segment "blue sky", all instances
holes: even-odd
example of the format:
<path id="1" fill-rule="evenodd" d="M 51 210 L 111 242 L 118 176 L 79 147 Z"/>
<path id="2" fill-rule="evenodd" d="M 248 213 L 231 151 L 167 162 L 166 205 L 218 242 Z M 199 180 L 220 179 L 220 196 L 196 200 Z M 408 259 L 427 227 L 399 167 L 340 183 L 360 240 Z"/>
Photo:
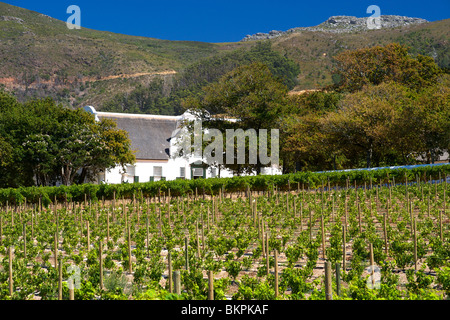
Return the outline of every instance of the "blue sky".
<path id="1" fill-rule="evenodd" d="M 360 17 L 367 17 L 371 15 L 365 12 L 369 5 L 379 5 L 382 15 L 398 15 L 423 18 L 432 21 L 440 20 L 449 18 L 450 6 L 450 0 L 437 0 L 419 1 L 415 0 L 401 1 L 381 1 L 377 0 L 343 1 L 316 0 L 304 1 L 290 1 L 285 0 L 273 1 L 199 0 L 182 1 L 176 0 L 168 1 L 140 0 L 118 1 L 92 0 L 60 0 L 56 1 L 16 0 L 7 0 L 3 2 L 40 12 L 65 22 L 70 15 L 65 12 L 69 5 L 78 5 L 81 10 L 81 26 L 92 29 L 171 40 L 182 40 L 212 42 L 232 42 L 241 40 L 245 35 L 260 32 L 268 32 L 272 30 L 287 30 L 294 27 L 303 27 L 317 25 L 333 15 L 350 15 Z"/>

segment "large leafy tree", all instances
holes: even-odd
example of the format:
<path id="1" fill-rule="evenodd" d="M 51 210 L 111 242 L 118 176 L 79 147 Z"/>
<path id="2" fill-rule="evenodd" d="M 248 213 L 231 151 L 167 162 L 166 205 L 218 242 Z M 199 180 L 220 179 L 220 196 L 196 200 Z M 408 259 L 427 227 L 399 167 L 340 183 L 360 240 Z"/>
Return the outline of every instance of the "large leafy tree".
<path id="1" fill-rule="evenodd" d="M 302 170 L 315 170 L 348 168 L 417 163 L 419 155 L 431 163 L 449 149 L 450 134 L 449 97 L 448 91 L 449 85 L 448 75 L 442 73 L 431 57 L 409 55 L 407 47 L 396 44 L 391 44 L 383 47 L 379 46 L 344 52 L 335 57 L 334 79 L 336 83 L 325 91 L 301 95 L 293 100 L 295 107 L 285 121 L 284 152 L 290 155 Z"/>
<path id="2" fill-rule="evenodd" d="M 24 185 L 52 185 L 59 181 L 65 185 L 87 181 L 94 178 L 98 173 L 117 164 L 133 163 L 135 159 L 130 149 L 131 144 L 126 132 L 117 129 L 114 122 L 109 120 L 95 121 L 94 116 L 82 110 L 71 110 L 55 104 L 52 99 L 34 100 L 21 105 L 13 100 L 0 101 L 0 132 L 3 139 L 0 139 L 0 150 L 3 160 L 0 169 L 4 178 L 0 180 L 0 185 L 4 187 L 12 187 Z"/>
<path id="3" fill-rule="evenodd" d="M 426 87 L 418 93 L 416 108 L 414 114 L 419 121 L 416 127 L 412 128 L 413 132 L 419 139 L 420 144 L 417 153 L 424 156 L 428 163 L 433 163 L 446 151 L 450 151 L 450 75 L 447 74 L 440 78 L 434 86 Z"/>
<path id="4" fill-rule="evenodd" d="M 21 159 L 23 157 L 21 144 L 15 137 L 20 136 L 22 128 L 24 127 L 20 120 L 23 116 L 25 111 L 22 105 L 18 103 L 16 99 L 11 95 L 0 90 L 0 187 L 24 185 L 29 184 L 32 179 L 28 174 L 29 170 L 26 166 L 17 165 L 17 159 Z"/>
<path id="5" fill-rule="evenodd" d="M 395 144 L 395 140 L 402 137 L 394 136 L 395 128 L 401 114 L 401 108 L 409 103 L 408 93 L 406 89 L 394 83 L 389 84 L 382 84 L 378 86 L 367 86 L 362 90 L 346 96 L 341 102 L 340 106 L 337 111 L 328 113 L 322 122 L 322 126 L 327 134 L 327 143 L 335 146 L 342 150 L 348 159 L 352 160 L 353 165 L 358 165 L 358 161 L 365 156 L 365 162 L 367 167 L 372 167 L 374 162 L 378 165 L 382 158 L 394 149 Z"/>
<path id="6" fill-rule="evenodd" d="M 343 99 L 336 111 L 328 113 L 321 122 L 321 126 L 326 134 L 325 144 L 334 146 L 343 152 L 353 166 L 359 166 L 364 162 L 366 167 L 378 166 L 382 164 L 409 164 L 417 162 L 418 155 L 425 155 L 429 163 L 439 155 L 449 148 L 450 132 L 450 120 L 449 91 L 448 87 L 444 82 L 418 91 L 396 82 L 389 82 L 378 85 L 370 85 L 357 92 L 349 94 Z"/>
<path id="7" fill-rule="evenodd" d="M 366 85 L 377 85 L 383 82 L 393 81 L 404 85 L 413 89 L 420 89 L 427 86 L 433 85 L 442 71 L 436 64 L 432 57 L 420 55 L 415 57 L 409 54 L 407 47 L 396 43 L 392 43 L 385 46 L 377 46 L 366 48 L 345 51 L 334 57 L 335 63 L 333 72 L 333 77 L 335 84 L 332 88 L 339 91 L 354 92 L 360 90 Z"/>
<path id="8" fill-rule="evenodd" d="M 336 110 L 340 101 L 342 94 L 334 92 L 316 91 L 304 93 L 300 95 L 291 95 L 289 99 L 290 108 L 283 118 L 283 129 L 281 138 L 282 142 L 283 168 L 286 172 L 290 172 L 302 170 L 312 170 L 335 169 L 341 168 L 342 162 L 342 153 L 340 149 L 329 143 L 326 143 L 328 138 L 325 131 L 322 127 L 322 120 L 328 113 Z"/>
<path id="9" fill-rule="evenodd" d="M 267 143 L 268 153 L 272 152 L 271 148 L 270 129 L 279 129 L 281 120 L 287 108 L 287 98 L 288 88 L 277 78 L 273 76 L 268 66 L 258 61 L 249 65 L 239 67 L 224 75 L 216 82 L 204 87 L 204 94 L 200 97 L 186 99 L 183 106 L 198 117 L 202 122 L 203 127 L 216 129 L 225 134 L 226 129 L 243 130 L 254 129 L 258 135 L 260 129 L 268 129 Z M 238 173 L 255 171 L 260 174 L 263 165 L 258 157 L 256 164 L 248 162 L 239 165 L 237 160 L 232 164 L 226 161 L 226 153 L 234 152 L 227 149 L 223 160 L 224 166 Z M 250 159 L 248 153 L 250 140 L 246 142 L 246 159 Z M 239 121 L 229 121 L 229 119 L 236 119 Z M 225 136 L 221 141 L 226 142 Z"/>

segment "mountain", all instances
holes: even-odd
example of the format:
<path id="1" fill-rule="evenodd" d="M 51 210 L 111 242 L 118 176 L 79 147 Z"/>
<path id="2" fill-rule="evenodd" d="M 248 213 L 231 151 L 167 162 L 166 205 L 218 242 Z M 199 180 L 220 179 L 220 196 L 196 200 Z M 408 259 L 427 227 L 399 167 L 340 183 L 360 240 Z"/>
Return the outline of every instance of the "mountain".
<path id="1" fill-rule="evenodd" d="M 352 16 L 332 16 L 324 22 L 315 27 L 301 27 L 293 28 L 283 32 L 284 31 L 273 30 L 267 33 L 259 33 L 252 35 L 248 35 L 240 41 L 246 41 L 272 39 L 292 33 L 297 33 L 303 31 L 313 31 L 337 33 L 349 33 L 357 31 L 368 31 L 368 17 L 360 18 Z M 419 18 L 413 18 L 404 16 L 392 15 L 381 15 L 379 29 L 391 29 L 429 22 L 427 20 Z"/>
<path id="2" fill-rule="evenodd" d="M 132 93 L 136 87 L 148 88 L 157 79 L 161 81 L 163 94 L 169 95 L 174 82 L 180 75 L 188 79 L 191 66 L 239 50 L 247 50 L 259 43 L 251 36 L 245 37 L 246 40 L 233 43 L 211 43 L 187 41 L 173 41 L 125 35 L 83 28 L 79 30 L 69 30 L 64 22 L 39 13 L 0 2 L 0 85 L 13 92 L 22 101 L 30 98 L 50 96 L 62 104 L 73 107 L 92 105 L 99 109 L 116 93 Z M 371 30 L 364 28 L 365 18 L 334 16 L 316 27 L 294 28 L 285 32 L 273 32 L 269 39 L 274 50 L 298 64 L 300 68 L 298 84 L 293 91 L 318 88 L 331 83 L 331 72 L 334 56 L 344 50 L 397 42 L 410 46 L 413 54 L 424 54 L 432 56 L 441 67 L 450 68 L 450 54 L 448 48 L 450 36 L 450 19 L 428 22 L 422 19 L 394 16 L 382 16 L 382 28 Z"/>
<path id="3" fill-rule="evenodd" d="M 421 54 L 433 57 L 438 65 L 442 68 L 450 69 L 450 52 L 449 48 L 450 30 L 450 19 L 437 21 L 408 24 L 386 28 L 367 30 L 367 28 L 356 28 L 351 31 L 336 32 L 336 29 L 327 30 L 322 26 L 330 23 L 328 22 L 323 23 L 321 28 L 317 27 L 309 29 L 300 28 L 269 40 L 273 43 L 273 48 L 297 62 L 300 66 L 301 71 L 298 78 L 299 83 L 298 90 L 319 88 L 332 83 L 330 72 L 333 66 L 333 57 L 345 50 L 351 50 L 396 42 L 408 46 L 411 54 Z"/>
<path id="4" fill-rule="evenodd" d="M 39 13 L 0 2 L 0 83 L 9 89 L 14 90 L 19 98 L 49 95 L 66 104 L 77 105 L 88 103 L 100 103 L 103 97 L 117 91 L 130 90 L 138 83 L 147 83 L 155 77 L 171 78 L 178 71 L 201 58 L 217 54 L 220 50 L 217 44 L 187 41 L 172 41 L 132 36 L 93 30 L 85 28 L 69 30 L 64 22 Z"/>

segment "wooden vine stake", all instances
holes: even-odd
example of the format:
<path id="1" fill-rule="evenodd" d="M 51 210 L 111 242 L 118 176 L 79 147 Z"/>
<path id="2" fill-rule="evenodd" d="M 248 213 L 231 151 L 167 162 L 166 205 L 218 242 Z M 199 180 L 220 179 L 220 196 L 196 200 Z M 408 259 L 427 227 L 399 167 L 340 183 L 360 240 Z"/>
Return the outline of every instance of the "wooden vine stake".
<path id="1" fill-rule="evenodd" d="M 70 300 L 75 300 L 74 297 L 74 284 L 72 279 L 69 279 L 68 283 L 69 299 Z"/>
<path id="2" fill-rule="evenodd" d="M 131 234 L 130 225 L 128 225 L 128 251 L 129 261 L 128 270 L 131 275 L 132 272 L 132 259 L 131 248 Z"/>
<path id="3" fill-rule="evenodd" d="M 338 296 L 342 295 L 341 294 L 341 290 L 340 277 L 340 264 L 338 263 L 335 264 L 336 280 L 336 291 Z"/>
<path id="4" fill-rule="evenodd" d="M 173 293 L 173 280 L 172 269 L 172 265 L 171 254 L 169 250 L 168 253 L 168 281 L 169 293 Z"/>
<path id="5" fill-rule="evenodd" d="M 173 276 L 174 284 L 174 288 L 175 294 L 180 295 L 181 295 L 181 281 L 180 272 L 181 271 L 177 270 L 175 272 L 174 270 Z"/>
<path id="6" fill-rule="evenodd" d="M 411 231 L 411 235 L 413 235 L 414 229 L 413 222 L 414 224 L 413 209 L 413 203 L 411 202 L 412 203 L 408 203 L 408 207 L 410 208 L 410 223 L 411 221 L 410 227 Z"/>
<path id="7" fill-rule="evenodd" d="M 342 228 L 342 232 L 343 246 L 343 254 L 342 263 L 343 267 L 342 267 L 345 272 L 346 268 L 346 229 L 345 224 Z"/>
<path id="8" fill-rule="evenodd" d="M 14 210 L 11 210 L 11 226 L 14 226 Z M 7 213 L 8 211 L 8 203 L 7 205 Z"/>
<path id="9" fill-rule="evenodd" d="M 59 277 L 58 286 L 58 298 L 59 300 L 63 300 L 62 289 L 62 276 L 63 278 L 62 271 L 62 259 L 63 258 L 59 257 L 58 262 L 58 273 Z"/>
<path id="10" fill-rule="evenodd" d="M 54 236 L 54 264 L 55 268 L 57 268 L 57 264 L 58 248 L 58 242 L 57 233 L 55 233 Z"/>
<path id="11" fill-rule="evenodd" d="M 214 300 L 214 285 L 213 287 L 214 280 L 213 275 L 213 271 L 209 270 L 208 273 L 208 300 Z"/>
<path id="12" fill-rule="evenodd" d="M 113 194 L 113 198 L 112 207 L 113 221 L 114 219 L 114 214 L 116 203 L 116 192 L 114 189 Z"/>
<path id="13" fill-rule="evenodd" d="M 90 232 L 89 221 L 86 221 L 87 227 L 87 250 L 89 253 L 90 247 Z"/>
<path id="14" fill-rule="evenodd" d="M 170 196 L 170 188 L 169 190 L 169 194 L 168 209 L 168 222 L 170 228 L 171 222 L 171 211 Z"/>
<path id="15" fill-rule="evenodd" d="M 275 268 L 274 266 L 275 278 L 275 297 L 278 297 L 279 295 L 278 275 L 278 253 L 276 248 L 274 251 Z"/>
<path id="16" fill-rule="evenodd" d="M 99 244 L 99 273 L 100 290 L 103 290 L 104 287 L 103 282 L 103 253 L 102 242 L 100 239 Z"/>
<path id="17" fill-rule="evenodd" d="M 267 232 L 266 234 L 266 274 L 268 278 L 269 275 L 269 237 Z"/>
<path id="18" fill-rule="evenodd" d="M 109 212 L 107 212 L 107 244 L 109 243 L 110 239 L 110 231 L 109 216 Z"/>
<path id="19" fill-rule="evenodd" d="M 262 252 L 262 257 L 266 256 L 265 255 L 265 235 L 264 237 L 265 231 L 264 225 L 264 221 L 261 217 L 261 236 Z"/>
<path id="20" fill-rule="evenodd" d="M 185 266 L 186 270 L 189 270 L 189 264 L 188 247 L 188 239 L 186 235 L 185 240 Z"/>
<path id="21" fill-rule="evenodd" d="M 331 266 L 331 262 L 327 261 L 325 263 L 325 290 L 326 300 L 332 300 L 332 277 Z"/>
<path id="22" fill-rule="evenodd" d="M 446 213 L 446 189 L 444 189 L 443 194 L 443 212 L 445 216 Z"/>
<path id="23" fill-rule="evenodd" d="M 414 223 L 413 227 L 414 233 L 414 255 L 415 271 L 417 272 L 417 240 L 417 232 L 416 225 L 416 221 L 414 218 Z"/>
<path id="24" fill-rule="evenodd" d="M 26 245 L 26 223 L 23 223 L 23 240 L 24 242 L 23 247 L 24 253 L 25 265 L 26 263 L 26 258 L 27 254 Z"/>
<path id="25" fill-rule="evenodd" d="M 324 217 L 322 213 L 321 220 L 322 242 L 322 258 L 325 259 L 325 234 L 324 221 Z"/>
<path id="26" fill-rule="evenodd" d="M 312 209 L 310 206 L 309 211 L 309 240 L 311 243 L 312 239 Z"/>
<path id="27" fill-rule="evenodd" d="M 383 222 L 384 228 L 384 232 L 385 248 L 385 253 L 387 256 L 388 250 L 388 244 L 387 227 L 387 214 L 385 211 L 384 216 Z"/>
<path id="28" fill-rule="evenodd" d="M 344 224 L 345 228 L 347 226 L 348 216 L 348 207 L 347 200 L 348 202 L 347 197 L 347 192 L 345 192 L 345 209 Z"/>
<path id="29" fill-rule="evenodd" d="M 202 221 L 201 230 L 202 246 L 203 253 L 205 250 L 205 245 L 204 230 L 204 224 Z"/>
<path id="30" fill-rule="evenodd" d="M 12 296 L 13 294 L 13 267 L 12 269 L 13 261 L 13 248 L 14 247 L 10 246 L 8 251 L 9 257 L 9 295 Z"/>
<path id="31" fill-rule="evenodd" d="M 372 284 L 372 288 L 376 287 L 375 286 L 374 269 L 374 258 L 373 245 L 371 242 L 369 245 L 369 250 L 370 266 L 371 274 Z"/>
<path id="32" fill-rule="evenodd" d="M 300 222 L 300 231 L 302 234 L 303 229 L 302 225 L 302 221 L 303 205 L 303 198 L 300 203 L 300 218 L 299 216 Z"/>
<path id="33" fill-rule="evenodd" d="M 359 232 L 362 233 L 362 228 L 361 213 L 361 209 L 359 201 L 358 204 L 358 212 L 359 228 Z"/>
<path id="34" fill-rule="evenodd" d="M 147 241 L 146 245 L 147 249 L 147 258 L 149 258 L 149 218 L 147 213 L 146 224 L 146 237 Z"/>
<path id="35" fill-rule="evenodd" d="M 198 220 L 196 223 L 196 234 L 197 250 L 197 256 L 199 259 L 201 255 L 200 248 L 200 239 L 199 235 Z"/>
<path id="36" fill-rule="evenodd" d="M 159 212 L 158 210 L 159 214 L 159 236 L 162 237 L 162 218 L 161 207 L 159 207 Z"/>

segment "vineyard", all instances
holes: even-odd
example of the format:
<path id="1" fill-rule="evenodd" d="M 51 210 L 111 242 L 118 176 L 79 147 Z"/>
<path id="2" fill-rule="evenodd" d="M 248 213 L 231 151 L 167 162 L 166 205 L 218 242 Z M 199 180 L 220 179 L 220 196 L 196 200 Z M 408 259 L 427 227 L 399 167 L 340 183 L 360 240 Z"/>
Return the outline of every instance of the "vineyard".
<path id="1" fill-rule="evenodd" d="M 191 192 L 181 192 L 168 182 L 153 183 L 154 193 L 147 192 L 144 184 L 115 187 L 128 188 L 126 192 L 113 191 L 75 193 L 68 188 L 55 188 L 53 193 L 33 193 L 29 190 L 0 190 L 0 300 L 40 300 L 148 300 L 152 299 L 179 300 L 231 299 L 236 300 L 312 299 L 317 300 L 334 299 L 367 300 L 374 299 L 405 300 L 448 299 L 450 292 L 450 211 L 447 204 L 448 186 L 448 166 L 442 166 L 438 171 L 404 171 L 372 174 L 358 180 L 348 172 L 335 179 L 335 175 L 322 175 L 302 181 L 291 176 L 279 184 L 264 182 L 265 187 L 244 183 L 233 189 L 229 181 L 228 188 L 190 188 Z M 185 187 L 188 182 L 176 182 Z"/>

